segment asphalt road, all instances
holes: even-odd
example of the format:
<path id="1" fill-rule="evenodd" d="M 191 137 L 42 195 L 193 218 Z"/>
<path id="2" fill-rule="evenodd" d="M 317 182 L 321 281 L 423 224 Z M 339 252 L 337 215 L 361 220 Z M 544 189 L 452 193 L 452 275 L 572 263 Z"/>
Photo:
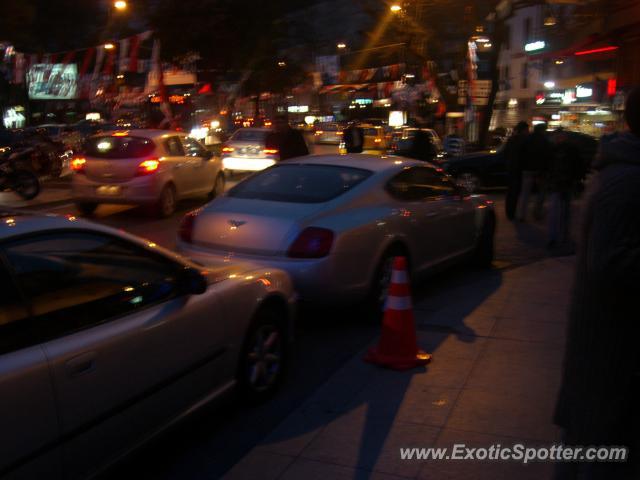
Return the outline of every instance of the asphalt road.
<path id="1" fill-rule="evenodd" d="M 372 341 L 379 330 L 351 311 L 302 311 L 298 319 L 288 380 L 277 396 L 266 404 L 254 408 L 229 402 L 209 408 L 167 432 L 108 472 L 103 478 L 143 478 L 166 479 L 218 478 L 281 422 L 286 416 L 329 378 L 335 371 Z M 181 204 L 178 211 L 168 219 L 152 218 L 144 209 L 109 205 L 101 205 L 94 216 L 95 221 L 142 236 L 170 249 L 175 248 L 175 236 L 180 220 L 186 212 L 201 205 L 205 199 Z M 539 246 L 541 242 L 539 227 L 527 226 L 517 229 L 503 221 L 498 226 L 496 268 L 510 268 L 542 258 L 546 254 Z M 466 265 L 437 276 L 417 288 L 413 295 L 422 299 L 435 290 L 447 289 L 472 281 L 479 273 Z M 52 213 L 77 215 L 72 204 L 50 209 Z M 497 203 L 498 211 L 502 210 L 502 194 L 492 194 Z"/>

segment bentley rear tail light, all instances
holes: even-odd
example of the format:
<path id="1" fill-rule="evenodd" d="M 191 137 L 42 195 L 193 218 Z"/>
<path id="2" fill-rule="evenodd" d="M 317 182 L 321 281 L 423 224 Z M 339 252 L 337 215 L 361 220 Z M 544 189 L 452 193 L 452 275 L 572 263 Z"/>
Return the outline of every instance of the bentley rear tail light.
<path id="1" fill-rule="evenodd" d="M 301 232 L 288 250 L 287 255 L 293 258 L 321 258 L 328 255 L 332 247 L 334 239 L 334 235 L 333 231 L 324 228 L 316 227 L 308 227 Z"/>

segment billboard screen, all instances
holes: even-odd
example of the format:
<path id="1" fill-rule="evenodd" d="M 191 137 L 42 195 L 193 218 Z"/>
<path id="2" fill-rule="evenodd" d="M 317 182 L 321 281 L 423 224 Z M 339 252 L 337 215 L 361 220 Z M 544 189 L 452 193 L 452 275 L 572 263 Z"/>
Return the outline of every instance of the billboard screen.
<path id="1" fill-rule="evenodd" d="M 29 98 L 35 100 L 54 100 L 75 99 L 77 95 L 78 85 L 78 73 L 76 64 L 35 64 L 29 68 L 27 75 L 27 79 Z"/>

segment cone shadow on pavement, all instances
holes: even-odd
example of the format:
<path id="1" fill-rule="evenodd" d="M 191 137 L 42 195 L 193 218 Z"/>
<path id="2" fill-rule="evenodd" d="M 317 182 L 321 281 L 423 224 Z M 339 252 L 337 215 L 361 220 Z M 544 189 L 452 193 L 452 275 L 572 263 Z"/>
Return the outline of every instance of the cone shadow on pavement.
<path id="1" fill-rule="evenodd" d="M 406 418 L 398 423 L 402 409 L 405 416 L 415 398 L 408 397 L 409 389 L 415 390 L 432 369 L 441 379 L 443 363 L 452 359 L 438 361 L 438 349 L 452 337 L 470 347 L 477 339 L 475 330 L 465 324 L 465 319 L 497 291 L 502 283 L 502 274 L 499 270 L 477 271 L 463 266 L 440 273 L 417 285 L 417 323 L 423 343 L 419 346 L 434 354 L 434 362 L 404 371 L 396 371 L 376 367 L 357 359 L 323 386 L 304 407 L 298 410 L 293 419 L 274 431 L 262 444 L 265 449 L 296 458 L 344 467 L 345 478 L 364 480 L 379 477 L 381 471 L 411 478 L 417 476 L 421 462 L 400 462 L 397 446 L 431 446 L 440 431 L 439 423 L 408 423 Z M 422 321 L 436 312 L 453 306 L 445 328 Z M 431 406 L 447 411 L 432 412 L 435 416 L 446 415 L 454 408 L 454 402 L 444 407 Z M 448 380 L 446 385 L 435 389 L 456 390 Z M 399 444 L 408 436 L 412 438 L 413 444 Z M 444 368 L 452 373 L 461 369 Z M 445 385 L 438 380 L 435 385 Z"/>

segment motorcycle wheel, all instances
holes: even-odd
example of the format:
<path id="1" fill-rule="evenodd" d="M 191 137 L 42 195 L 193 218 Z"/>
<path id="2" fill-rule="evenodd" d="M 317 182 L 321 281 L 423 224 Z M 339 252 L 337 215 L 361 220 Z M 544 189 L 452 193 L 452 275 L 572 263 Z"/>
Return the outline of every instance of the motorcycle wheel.
<path id="1" fill-rule="evenodd" d="M 11 189 L 23 199 L 26 200 L 30 200 L 36 197 L 40 191 L 40 183 L 37 176 L 28 170 L 18 170 L 12 175 L 11 182 Z"/>

